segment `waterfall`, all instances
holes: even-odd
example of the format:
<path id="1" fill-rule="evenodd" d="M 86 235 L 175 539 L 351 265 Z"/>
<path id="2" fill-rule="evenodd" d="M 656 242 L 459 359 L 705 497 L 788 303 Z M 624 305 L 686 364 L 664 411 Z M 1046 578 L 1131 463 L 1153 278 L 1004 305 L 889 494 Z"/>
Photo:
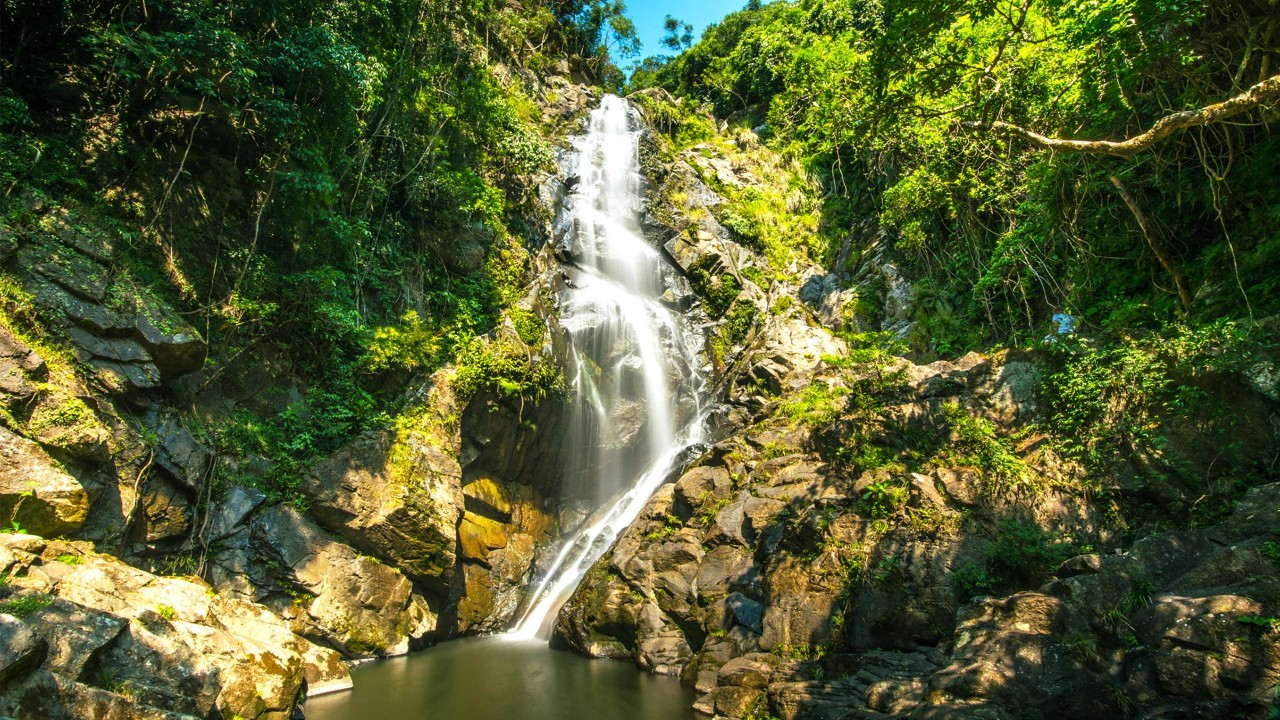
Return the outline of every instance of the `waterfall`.
<path id="1" fill-rule="evenodd" d="M 671 305 L 670 288 L 682 280 L 661 253 L 644 240 L 639 224 L 643 187 L 638 150 L 643 124 L 635 110 L 622 98 L 607 95 L 590 117 L 587 133 L 572 140 L 574 148 L 567 174 L 577 174 L 579 182 L 562 210 L 561 227 L 567 228 L 561 248 L 571 257 L 567 285 L 560 298 L 561 324 L 569 337 L 572 404 L 566 441 L 571 459 L 565 469 L 566 498 L 586 503 L 590 516 L 567 540 L 536 588 L 529 608 L 511 633 L 522 637 L 548 636 L 559 609 L 590 568 L 634 520 L 689 447 L 704 440 L 703 380 L 698 353 L 703 338 Z"/>

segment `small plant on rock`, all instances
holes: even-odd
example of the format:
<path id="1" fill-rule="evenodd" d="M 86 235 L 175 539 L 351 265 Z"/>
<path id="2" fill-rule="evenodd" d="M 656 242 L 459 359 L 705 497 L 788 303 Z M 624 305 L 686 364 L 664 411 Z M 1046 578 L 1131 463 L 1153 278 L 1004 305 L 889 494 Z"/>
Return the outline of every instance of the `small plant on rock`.
<path id="1" fill-rule="evenodd" d="M 35 593 L 31 594 L 24 594 L 7 601 L 0 602 L 0 613 L 8 614 L 20 618 L 26 617 L 50 605 L 54 599 L 52 595 L 45 593 Z"/>
<path id="2" fill-rule="evenodd" d="M 865 514 L 874 519 L 884 519 L 896 514 L 900 509 L 904 507 L 908 498 L 908 492 L 907 488 L 890 480 L 882 480 L 870 484 L 862 493 L 862 506 Z"/>

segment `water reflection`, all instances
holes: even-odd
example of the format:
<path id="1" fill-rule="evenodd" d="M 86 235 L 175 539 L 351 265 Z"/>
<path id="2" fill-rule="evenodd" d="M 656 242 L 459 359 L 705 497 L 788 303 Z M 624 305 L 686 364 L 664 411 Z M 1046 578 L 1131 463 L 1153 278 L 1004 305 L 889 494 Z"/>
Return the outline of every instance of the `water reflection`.
<path id="1" fill-rule="evenodd" d="M 309 699 L 305 707 L 307 720 L 461 720 L 482 717 L 509 720 L 561 720 L 598 717 L 603 720 L 692 720 L 696 715 L 689 709 L 694 697 L 674 679 L 647 675 L 628 663 L 587 659 L 569 653 L 550 650 L 544 642 L 495 637 L 453 641 L 414 655 L 361 666 L 353 671 L 355 686 L 353 691 Z"/>

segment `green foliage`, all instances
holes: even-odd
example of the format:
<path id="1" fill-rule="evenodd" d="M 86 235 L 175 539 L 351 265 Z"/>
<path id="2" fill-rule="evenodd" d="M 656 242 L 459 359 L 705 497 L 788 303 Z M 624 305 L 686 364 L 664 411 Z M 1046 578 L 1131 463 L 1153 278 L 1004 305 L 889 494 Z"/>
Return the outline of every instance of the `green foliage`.
<path id="1" fill-rule="evenodd" d="M 18 618 L 24 618 L 52 604 L 54 599 L 53 595 L 45 593 L 25 593 L 0 603 L 0 613 L 12 615 Z"/>
<path id="2" fill-rule="evenodd" d="M 983 471 L 984 491 L 996 496 L 1015 495 L 1040 491 L 1026 465 L 1010 445 L 1009 439 L 997 432 L 994 422 L 972 414 L 958 403 L 950 402 L 943 405 L 943 414 L 949 425 L 952 436 L 950 447 L 944 450 L 943 455 L 950 464 L 973 466 Z"/>
<path id="3" fill-rule="evenodd" d="M 163 620 L 172 621 L 176 616 L 176 611 L 173 607 L 163 604 L 159 604 L 154 607 L 156 612 Z"/>
<path id="4" fill-rule="evenodd" d="M 547 333 L 547 326 L 544 320 L 534 312 L 517 307 L 512 307 L 510 312 L 517 334 L 524 343 L 532 348 L 540 347 Z"/>
<path id="5" fill-rule="evenodd" d="M 1267 541 L 1262 546 L 1260 551 L 1263 555 L 1280 564 L 1280 543 L 1272 541 Z"/>
<path id="6" fill-rule="evenodd" d="M 554 160 L 541 113 L 513 72 L 494 73 L 491 60 L 545 67 L 576 38 L 589 40 L 575 60 L 605 71 L 629 34 L 620 2 L 566 2 L 526 8 L 482 2 L 420 3 L 415 0 L 263 3 L 252 0 L 161 0 L 144 4 L 67 2 L 7 4 L 0 54 L 0 214 L 7 236 L 56 232 L 48 220 L 66 212 L 78 233 L 110 239 L 115 248 L 113 278 L 176 305 L 217 351 L 207 366 L 213 378 L 238 358 L 252 363 L 260 352 L 287 359 L 281 369 L 305 394 L 282 414 L 243 411 L 210 439 L 238 459 L 265 458 L 273 467 L 256 480 L 273 496 L 300 502 L 296 484 L 310 463 L 395 410 L 406 373 L 427 374 L 473 350 L 472 339 L 495 329 L 526 283 L 528 227 L 541 216 L 530 179 Z M 555 385 L 546 372 L 517 370 L 506 350 L 489 359 L 492 373 L 472 383 L 530 395 Z M 39 329 L 31 300 L 4 276 L 0 294 L 5 323 Z M 71 426 L 92 419 L 74 399 L 59 407 L 42 407 L 35 428 Z M 511 311 L 520 337 L 530 345 L 541 335 L 539 318 Z"/>
<path id="7" fill-rule="evenodd" d="M 1001 132 L 973 128 L 997 118 L 1051 136 L 1097 139 L 1129 137 L 1169 113 L 1216 103 L 1265 78 L 1271 65 L 1257 50 L 1257 34 L 1275 26 L 1270 8 L 1251 0 L 1165 2 L 1160 0 L 1036 0 L 1006 6 L 972 0 L 923 5 L 907 0 L 847 3 L 840 0 L 795 0 L 750 6 L 709 28 L 695 46 L 632 81 L 660 86 L 690 105 L 707 102 L 717 116 L 753 126 L 764 124 L 767 142 L 802 163 L 824 185 L 823 232 L 842 240 L 853 218 L 877 216 L 908 277 L 916 279 L 914 351 L 952 356 L 999 341 L 1022 342 L 1043 336 L 1043 320 L 1059 308 L 1074 307 L 1082 321 L 1105 331 L 1154 326 L 1183 310 L 1171 280 L 1110 178 L 1123 181 L 1193 290 L 1191 321 L 1265 316 L 1280 310 L 1280 283 L 1274 270 L 1280 252 L 1280 188 L 1269 180 L 1280 154 L 1272 113 L 1257 110 L 1227 123 L 1176 134 L 1134 160 L 1047 152 Z M 751 216 L 736 205 L 718 211 L 722 223 L 748 244 L 760 236 Z"/>
<path id="8" fill-rule="evenodd" d="M 1256 626 L 1261 628 L 1269 635 L 1280 635 L 1280 618 L 1274 617 L 1250 616 L 1243 616 L 1236 619 L 1241 623 Z"/>
<path id="9" fill-rule="evenodd" d="M 957 600 L 964 602 L 978 596 L 989 595 L 996 590 L 1000 583 L 999 579 L 989 573 L 979 565 L 970 562 L 961 565 L 953 570 L 950 577 L 950 581 Z"/>
<path id="10" fill-rule="evenodd" d="M 395 367 L 412 371 L 431 366 L 435 361 L 439 351 L 438 340 L 417 311 L 409 310 L 401 317 L 399 326 L 386 326 L 375 329 L 368 345 L 368 368 L 375 372 Z"/>
<path id="11" fill-rule="evenodd" d="M 707 315 L 713 319 L 722 318 L 737 299 L 742 289 L 741 282 L 733 275 L 718 268 L 716 258 L 708 254 L 700 258 L 688 268 L 688 276 L 695 290 L 704 301 Z"/>
<path id="12" fill-rule="evenodd" d="M 844 406 L 843 398 L 850 394 L 849 388 L 818 380 L 807 385 L 797 398 L 781 404 L 776 412 L 779 417 L 788 418 L 812 426 L 828 425 L 838 417 Z"/>
<path id="13" fill-rule="evenodd" d="M 457 360 L 456 390 L 465 398 L 482 391 L 494 392 L 500 396 L 538 401 L 563 393 L 563 378 L 557 364 L 546 358 L 529 356 L 527 349 L 505 340 L 496 340 L 488 343 L 476 338 L 460 349 Z"/>
<path id="14" fill-rule="evenodd" d="M 985 550 L 991 572 L 1000 579 L 1002 587 L 1033 587 L 1041 582 L 1064 561 L 1088 550 L 1076 544 L 1068 537 L 1048 533 L 1032 522 L 1012 518 L 1000 521 L 995 535 Z"/>
<path id="15" fill-rule="evenodd" d="M 1177 325 L 1168 327 L 1157 336 L 1145 335 L 1125 337 L 1114 345 L 1099 349 L 1083 346 L 1056 348 L 1065 355 L 1062 369 L 1046 378 L 1046 394 L 1052 405 L 1054 429 L 1068 453 L 1096 468 L 1106 468 L 1122 446 L 1140 450 L 1163 448 L 1168 442 L 1160 430 L 1163 420 L 1191 417 L 1205 408 L 1206 384 L 1214 377 L 1249 369 L 1275 342 L 1232 321 L 1223 320 L 1200 327 Z M 1231 418 L 1221 417 L 1217 432 L 1229 433 Z"/>
<path id="16" fill-rule="evenodd" d="M 909 490 L 901 481 L 890 479 L 873 482 L 868 485 L 861 495 L 861 506 L 864 514 L 874 519 L 885 519 L 897 514 L 905 505 L 909 496 Z"/>

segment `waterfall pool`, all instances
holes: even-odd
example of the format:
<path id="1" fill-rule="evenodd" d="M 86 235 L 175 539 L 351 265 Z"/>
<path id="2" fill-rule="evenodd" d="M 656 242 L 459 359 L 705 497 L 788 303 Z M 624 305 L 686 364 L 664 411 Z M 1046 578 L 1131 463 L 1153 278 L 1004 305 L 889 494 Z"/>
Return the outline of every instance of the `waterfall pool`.
<path id="1" fill-rule="evenodd" d="M 628 662 L 588 659 L 567 652 L 551 650 L 545 641 L 496 636 L 452 641 L 408 656 L 369 663 L 353 669 L 354 690 L 307 699 L 304 707 L 306 720 L 470 720 L 483 717 L 510 720 L 574 720 L 580 718 L 607 720 L 691 720 L 696 717 L 690 707 L 695 697 L 674 678 L 649 675 Z"/>

